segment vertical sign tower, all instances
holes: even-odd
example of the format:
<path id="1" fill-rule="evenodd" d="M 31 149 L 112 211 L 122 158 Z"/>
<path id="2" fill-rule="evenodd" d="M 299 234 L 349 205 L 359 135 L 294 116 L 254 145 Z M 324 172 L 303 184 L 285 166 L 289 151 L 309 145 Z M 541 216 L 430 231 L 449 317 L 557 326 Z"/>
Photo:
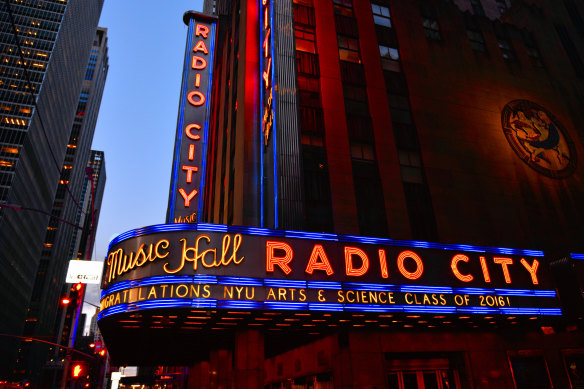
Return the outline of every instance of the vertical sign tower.
<path id="1" fill-rule="evenodd" d="M 217 18 L 192 11 L 187 11 L 182 18 L 188 26 L 188 30 L 177 126 L 166 223 L 197 223 L 203 206 L 201 195 L 205 180 L 206 151 L 208 133 L 214 48 L 215 44 Z"/>

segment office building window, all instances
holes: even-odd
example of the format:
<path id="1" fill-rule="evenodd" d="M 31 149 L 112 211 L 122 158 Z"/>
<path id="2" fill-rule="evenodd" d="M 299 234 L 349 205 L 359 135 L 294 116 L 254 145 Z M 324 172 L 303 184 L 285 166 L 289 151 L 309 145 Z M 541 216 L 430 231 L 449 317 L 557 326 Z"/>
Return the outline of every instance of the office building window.
<path id="1" fill-rule="evenodd" d="M 335 14 L 335 24 L 337 33 L 346 36 L 356 38 L 358 37 L 358 29 L 356 21 L 354 17 L 340 14 Z"/>
<path id="2" fill-rule="evenodd" d="M 378 25 L 384 26 L 392 29 L 391 17 L 389 8 L 373 3 L 371 4 L 373 15 L 374 23 Z"/>
<path id="3" fill-rule="evenodd" d="M 503 14 L 507 9 L 507 5 L 505 0 L 496 0 L 497 6 L 500 13 Z"/>

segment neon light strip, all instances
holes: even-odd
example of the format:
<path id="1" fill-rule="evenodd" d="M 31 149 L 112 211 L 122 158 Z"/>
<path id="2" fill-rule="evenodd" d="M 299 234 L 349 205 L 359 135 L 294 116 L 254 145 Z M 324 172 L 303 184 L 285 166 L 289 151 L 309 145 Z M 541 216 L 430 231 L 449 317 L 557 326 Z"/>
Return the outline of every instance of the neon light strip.
<path id="1" fill-rule="evenodd" d="M 306 311 L 367 312 L 387 313 L 391 312 L 414 313 L 476 314 L 480 315 L 489 314 L 514 315 L 558 316 L 563 314 L 560 308 L 512 308 L 468 307 L 440 306 L 395 305 L 353 304 L 317 303 L 277 302 L 263 302 L 232 300 L 223 301 L 199 299 L 162 299 L 157 300 L 126 304 L 120 304 L 102 311 L 98 315 L 98 321 L 111 315 L 139 310 L 165 308 L 213 308 L 236 309 L 262 309 Z"/>
<path id="2" fill-rule="evenodd" d="M 189 53 L 192 44 L 194 24 L 194 20 L 190 18 L 188 30 L 188 36 L 185 51 L 185 63 L 183 69 L 183 74 L 179 114 L 179 119 L 177 127 L 177 136 L 175 148 L 173 172 L 172 173 L 172 187 L 170 195 L 171 197 L 169 208 L 169 217 L 167 221 L 169 224 L 174 220 L 175 200 L 177 191 L 180 156 L 180 150 L 182 142 L 182 135 L 184 124 L 184 114 L 188 90 L 188 76 L 190 57 Z"/>
<path id="3" fill-rule="evenodd" d="M 152 233 L 161 232 L 184 231 L 204 231 L 242 233 L 253 235 L 323 240 L 370 244 L 377 244 L 391 246 L 398 246 L 432 248 L 446 250 L 455 250 L 481 252 L 514 255 L 523 255 L 535 257 L 544 257 L 543 251 L 514 249 L 508 248 L 499 248 L 465 245 L 454 245 L 438 243 L 385 239 L 370 237 L 362 237 L 346 235 L 325 234 L 297 231 L 284 231 L 253 227 L 246 227 L 219 225 L 203 223 L 198 224 L 184 224 L 174 223 L 168 224 L 154 225 L 132 230 L 119 235 L 110 242 L 108 250 L 114 245 L 128 239 Z M 573 259 L 584 259 L 584 254 L 571 254 Z"/>
<path id="4" fill-rule="evenodd" d="M 277 151 L 277 133 L 276 129 L 277 125 L 276 116 L 276 99 L 275 93 L 276 89 L 275 70 L 274 37 L 275 32 L 273 15 L 274 9 L 274 1 L 270 0 L 270 26 L 271 32 L 270 36 L 271 44 L 271 52 L 272 84 L 272 133 L 273 151 L 274 197 L 274 227 L 279 228 L 278 211 L 278 174 L 277 170 L 278 166 Z"/>
<path id="5" fill-rule="evenodd" d="M 262 0 L 258 0 L 258 24 L 259 30 L 258 34 L 260 42 L 259 43 L 259 61 L 260 93 L 260 118 L 263 118 L 264 102 L 264 95 L 263 90 L 264 86 L 263 75 L 263 57 L 262 53 L 263 35 L 263 25 L 262 21 L 263 11 Z M 260 203 L 260 226 L 264 227 L 264 189 L 263 187 L 264 175 L 263 138 L 263 124 L 259 126 L 260 152 L 260 173 L 259 177 Z"/>
<path id="6" fill-rule="evenodd" d="M 208 80 L 206 102 L 206 114 L 202 139 L 202 150 L 201 167 L 200 169 L 201 173 L 199 189 L 199 206 L 197 214 L 197 220 L 201 222 L 201 215 L 203 208 L 204 188 L 206 172 L 207 151 L 207 147 L 209 127 L 209 123 L 211 112 L 211 105 L 210 96 L 212 87 L 213 65 L 213 58 L 215 46 L 215 39 L 216 23 L 211 23 L 211 43 L 209 52 Z"/>
<path id="7" fill-rule="evenodd" d="M 580 260 L 584 260 L 584 254 L 571 253 L 571 258 Z"/>

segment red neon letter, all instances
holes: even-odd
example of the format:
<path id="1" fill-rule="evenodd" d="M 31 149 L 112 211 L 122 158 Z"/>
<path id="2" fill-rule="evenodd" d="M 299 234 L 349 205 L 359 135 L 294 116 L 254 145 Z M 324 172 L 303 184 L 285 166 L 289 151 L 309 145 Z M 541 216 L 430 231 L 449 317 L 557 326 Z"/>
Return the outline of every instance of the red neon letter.
<path id="1" fill-rule="evenodd" d="M 198 56 L 193 56 L 192 67 L 194 69 L 201 70 L 207 67 L 207 63 L 206 59 Z"/>
<path id="2" fill-rule="evenodd" d="M 263 43 L 265 58 L 269 57 L 268 56 L 268 52 L 269 44 L 268 46 L 269 41 L 269 37 L 270 35 L 271 29 L 267 29 L 269 30 L 266 30 L 266 35 Z"/>
<path id="3" fill-rule="evenodd" d="M 200 40 L 201 41 L 198 41 L 196 45 L 193 49 L 193 52 L 197 52 L 200 51 L 206 54 L 208 54 L 208 51 L 204 41 Z"/>
<path id="4" fill-rule="evenodd" d="M 520 262 L 527 270 L 530 274 L 531 276 L 532 282 L 535 286 L 539 284 L 537 276 L 537 270 L 539 265 L 539 261 L 535 258 L 534 260 L 531 266 L 530 266 L 526 260 L 522 258 Z"/>
<path id="5" fill-rule="evenodd" d="M 201 92 L 197 91 L 192 91 L 187 95 L 187 99 L 189 102 L 190 103 L 195 106 L 200 106 L 204 104 L 205 102 L 205 97 Z M 192 98 L 196 95 L 197 96 L 199 100 L 197 101 Z"/>
<path id="6" fill-rule="evenodd" d="M 195 149 L 195 145 L 194 144 L 190 144 L 189 146 L 188 159 L 192 161 L 194 158 Z"/>
<path id="7" fill-rule="evenodd" d="M 290 274 L 292 270 L 287 264 L 292 260 L 293 256 L 293 250 L 291 246 L 283 242 L 267 241 L 266 244 L 266 272 L 274 272 L 274 265 L 279 266 L 282 271 L 286 274 Z M 273 252 L 277 249 L 283 250 L 285 253 L 285 257 L 275 257 Z"/>
<path id="8" fill-rule="evenodd" d="M 200 87 L 201 78 L 201 74 L 199 73 L 197 73 L 195 77 L 195 87 Z"/>
<path id="9" fill-rule="evenodd" d="M 511 279 L 508 268 L 508 265 L 512 265 L 514 261 L 510 258 L 495 257 L 494 259 L 493 259 L 495 263 L 500 264 L 501 264 L 505 281 L 505 282 L 509 284 L 512 282 Z"/>
<path id="10" fill-rule="evenodd" d="M 385 250 L 379 248 L 378 252 L 380 261 L 380 265 L 382 278 L 387 278 L 389 277 Z"/>
<path id="11" fill-rule="evenodd" d="M 198 140 L 200 139 L 200 135 L 193 135 L 191 131 L 192 131 L 192 129 L 200 130 L 201 128 L 201 126 L 197 124 L 189 124 L 185 129 L 186 136 L 193 140 Z"/>
<path id="12" fill-rule="evenodd" d="M 423 263 L 421 258 L 415 252 L 406 250 L 400 253 L 397 259 L 397 265 L 400 272 L 403 276 L 411 280 L 415 280 L 421 277 L 423 270 Z M 405 258 L 411 258 L 415 261 L 416 265 L 416 272 L 410 272 L 405 268 L 404 264 Z"/>
<path id="13" fill-rule="evenodd" d="M 269 74 L 270 76 L 272 58 L 271 57 L 268 59 L 268 63 L 267 68 L 263 73 L 263 77 L 265 84 L 265 88 L 268 89 L 270 84 L 269 81 Z"/>
<path id="14" fill-rule="evenodd" d="M 468 262 L 470 258 L 465 255 L 461 254 L 457 254 L 452 258 L 451 265 L 452 270 L 455 276 L 460 280 L 464 282 L 469 282 L 473 280 L 475 278 L 471 275 L 464 275 L 459 271 L 457 266 L 459 261 Z"/>
<path id="15" fill-rule="evenodd" d="M 191 183 L 192 181 L 192 176 L 193 172 L 197 172 L 198 171 L 198 167 L 193 166 L 189 166 L 183 165 L 182 168 L 182 170 L 187 171 L 187 177 L 186 181 L 187 183 Z"/>
<path id="16" fill-rule="evenodd" d="M 486 261 L 485 257 L 481 256 L 480 259 L 481 266 L 485 282 L 490 283 L 491 281 L 489 272 Z"/>
<path id="17" fill-rule="evenodd" d="M 181 188 L 178 190 L 184 200 L 184 205 L 187 209 L 190 205 L 190 202 L 198 192 L 196 189 L 193 189 L 193 190 L 188 196 L 183 188 Z"/>
<path id="18" fill-rule="evenodd" d="M 331 275 L 335 273 L 332 268 L 324 250 L 323 246 L 316 244 L 314 247 L 305 271 L 309 274 L 313 274 L 314 270 L 321 270 L 326 271 L 326 275 Z M 318 261 L 319 257 L 322 260 Z"/>
<path id="19" fill-rule="evenodd" d="M 352 247 L 345 247 L 345 255 L 346 275 L 351 276 L 360 276 L 364 275 L 367 271 L 369 267 L 369 260 L 365 252 L 358 248 Z M 352 255 L 356 255 L 360 257 L 362 261 L 362 265 L 358 270 L 353 267 Z"/>
<path id="20" fill-rule="evenodd" d="M 210 29 L 206 26 L 205 25 L 197 24 L 196 27 L 195 32 L 195 36 L 203 36 L 206 40 L 209 30 Z"/>

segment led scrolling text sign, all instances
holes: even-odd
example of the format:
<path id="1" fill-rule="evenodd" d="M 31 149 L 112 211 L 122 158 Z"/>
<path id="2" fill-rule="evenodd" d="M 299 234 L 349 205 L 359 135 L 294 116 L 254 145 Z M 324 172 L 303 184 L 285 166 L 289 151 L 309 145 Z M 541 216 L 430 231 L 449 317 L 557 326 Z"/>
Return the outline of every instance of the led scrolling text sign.
<path id="1" fill-rule="evenodd" d="M 196 223 L 198 219 L 198 206 L 200 194 L 204 179 L 204 165 L 206 149 L 207 116 L 209 108 L 208 93 L 211 87 L 212 61 L 214 46 L 215 24 L 208 21 L 205 16 L 204 22 L 200 22 L 201 15 L 192 14 L 196 17 L 189 19 L 189 32 L 185 57 L 185 67 L 184 72 L 174 157 L 168 219 L 168 223 Z"/>
<path id="2" fill-rule="evenodd" d="M 508 249 L 480 252 L 469 245 L 452 250 L 410 247 L 406 244 L 375 244 L 359 243 L 322 241 L 308 238 L 299 239 L 281 238 L 263 233 L 220 233 L 215 229 L 208 231 L 191 231 L 205 227 L 200 225 L 188 231 L 177 229 L 162 234 L 142 235 L 140 239 L 127 239 L 112 245 L 106 263 L 101 308 L 106 316 L 126 307 L 139 309 L 137 304 L 187 304 L 191 306 L 218 308 L 328 310 L 332 311 L 359 310 L 379 312 L 401 311 L 560 315 L 555 291 L 550 290 L 547 271 L 538 252 L 520 251 L 509 254 Z"/>

